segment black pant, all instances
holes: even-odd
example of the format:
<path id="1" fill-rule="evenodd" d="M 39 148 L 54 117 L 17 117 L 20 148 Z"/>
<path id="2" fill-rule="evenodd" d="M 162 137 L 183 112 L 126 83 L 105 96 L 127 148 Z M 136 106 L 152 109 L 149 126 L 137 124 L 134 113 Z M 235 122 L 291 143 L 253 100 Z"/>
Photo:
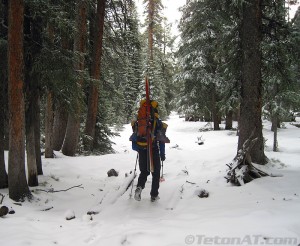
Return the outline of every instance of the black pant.
<path id="1" fill-rule="evenodd" d="M 159 192 L 158 193 L 160 178 L 160 172 L 161 166 L 160 162 L 159 151 L 156 145 L 153 149 L 153 154 L 154 172 L 152 172 L 152 185 L 150 195 L 154 197 L 158 196 Z M 141 149 L 137 152 L 139 152 L 139 163 L 140 173 L 137 186 L 142 187 L 140 188 L 144 189 L 146 181 L 147 181 L 147 177 L 150 173 L 147 168 L 147 150 L 145 149 Z"/>

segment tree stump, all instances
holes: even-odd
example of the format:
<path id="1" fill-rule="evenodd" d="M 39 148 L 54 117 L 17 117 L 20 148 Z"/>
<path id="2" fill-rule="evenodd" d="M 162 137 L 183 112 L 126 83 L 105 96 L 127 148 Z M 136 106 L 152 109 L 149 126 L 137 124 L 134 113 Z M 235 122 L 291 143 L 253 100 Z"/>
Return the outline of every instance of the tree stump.
<path id="1" fill-rule="evenodd" d="M 238 151 L 237 155 L 230 164 L 225 164 L 228 166 L 227 175 L 225 178 L 227 181 L 239 186 L 241 186 L 257 178 L 263 177 L 265 176 L 269 176 L 268 174 L 257 168 L 252 164 L 250 153 L 251 148 L 256 144 L 257 138 L 253 139 L 251 139 L 253 135 L 252 133 L 251 135 L 247 141 L 243 144 L 243 148 Z"/>

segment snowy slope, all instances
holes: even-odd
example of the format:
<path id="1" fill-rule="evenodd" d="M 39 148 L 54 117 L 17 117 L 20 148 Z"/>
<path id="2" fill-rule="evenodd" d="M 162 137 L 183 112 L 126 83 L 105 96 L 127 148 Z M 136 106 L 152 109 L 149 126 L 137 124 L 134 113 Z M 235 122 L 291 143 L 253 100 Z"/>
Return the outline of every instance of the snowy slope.
<path id="1" fill-rule="evenodd" d="M 0 219 L 0 245 L 10 246 L 25 245 L 70 245 L 74 246 L 89 245 L 101 246 L 112 245 L 150 246 L 157 245 L 169 246 L 196 245 L 299 245 L 300 239 L 300 129 L 286 123 L 287 128 L 279 130 L 279 144 L 280 152 L 275 153 L 271 151 L 273 141 L 269 123 L 264 121 L 264 135 L 267 140 L 266 153 L 270 160 L 269 164 L 263 167 L 265 171 L 281 176 L 258 179 L 242 187 L 233 187 L 225 181 L 226 165 L 235 157 L 238 138 L 233 131 L 201 132 L 197 131 L 206 123 L 198 122 L 185 122 L 174 113 L 169 120 L 168 136 L 172 142 L 166 146 L 166 159 L 164 167 L 166 181 L 161 183 L 159 202 L 150 203 L 151 176 L 147 183 L 140 202 L 129 198 L 130 189 L 124 193 L 136 161 L 136 152 L 131 150 L 131 144 L 128 140 L 132 128 L 127 124 L 120 136 L 115 138 L 117 154 L 86 157 L 66 157 L 56 151 L 57 159 L 43 159 L 44 176 L 39 177 L 40 186 L 32 188 L 34 201 L 17 205 L 8 198 L 8 189 L 0 190 L 5 196 L 3 204 L 15 210 L 16 214 L 10 214 Z M 118 177 L 107 177 L 107 171 L 114 167 L 119 173 Z M 209 198 L 199 198 L 198 194 L 203 188 L 209 192 Z M 205 140 L 203 145 L 199 145 L 195 142 L 200 135 Z M 67 191 L 45 193 L 50 189 L 56 191 L 63 190 L 77 186 Z M 89 210 L 99 214 L 86 215 Z M 66 220 L 70 215 L 75 215 L 75 219 Z M 126 172 L 130 176 L 125 178 Z"/>

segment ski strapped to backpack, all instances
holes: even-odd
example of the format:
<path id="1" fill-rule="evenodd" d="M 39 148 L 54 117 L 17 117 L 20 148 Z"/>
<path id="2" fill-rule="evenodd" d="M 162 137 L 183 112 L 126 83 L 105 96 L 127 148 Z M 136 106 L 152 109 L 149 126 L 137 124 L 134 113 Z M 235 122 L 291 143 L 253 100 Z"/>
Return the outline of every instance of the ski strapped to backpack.
<path id="1" fill-rule="evenodd" d="M 148 79 L 146 76 L 145 80 L 146 98 L 146 105 L 147 111 L 146 109 L 147 123 L 147 165 L 148 171 L 153 172 L 154 172 L 153 152 L 152 146 L 153 144 L 152 132 L 152 128 L 154 129 L 155 129 L 155 125 L 152 127 L 151 117 L 150 92 L 150 88 Z M 154 119 L 155 121 L 157 120 L 155 119 Z"/>

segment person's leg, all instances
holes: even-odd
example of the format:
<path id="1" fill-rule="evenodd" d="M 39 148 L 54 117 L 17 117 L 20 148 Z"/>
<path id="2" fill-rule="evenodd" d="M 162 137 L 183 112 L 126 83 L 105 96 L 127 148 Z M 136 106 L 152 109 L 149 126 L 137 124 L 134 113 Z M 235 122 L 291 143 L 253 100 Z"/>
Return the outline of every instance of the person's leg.
<path id="1" fill-rule="evenodd" d="M 152 186 L 151 191 L 150 193 L 151 197 L 157 197 L 159 193 L 158 191 L 159 187 L 160 177 L 161 164 L 160 162 L 159 151 L 155 149 L 153 149 L 153 154 L 154 168 L 154 172 L 152 174 Z"/>
<path id="2" fill-rule="evenodd" d="M 146 181 L 147 181 L 147 176 L 150 174 L 147 169 L 147 150 L 139 150 L 139 164 L 140 174 L 138 180 L 137 187 L 142 187 L 140 188 L 144 189 Z"/>

